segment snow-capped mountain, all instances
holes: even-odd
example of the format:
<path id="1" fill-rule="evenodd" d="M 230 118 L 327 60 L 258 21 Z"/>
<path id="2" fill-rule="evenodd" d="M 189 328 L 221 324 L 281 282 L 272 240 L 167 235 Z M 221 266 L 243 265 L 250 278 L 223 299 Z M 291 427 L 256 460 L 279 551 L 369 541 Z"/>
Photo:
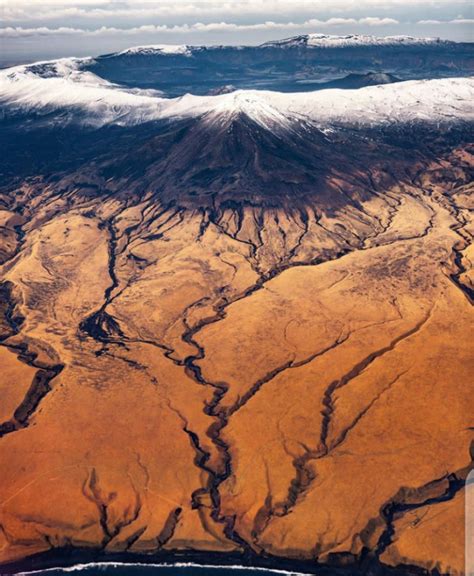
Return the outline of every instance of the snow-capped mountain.
<path id="1" fill-rule="evenodd" d="M 299 46 L 321 48 L 335 48 L 383 46 L 390 46 L 394 47 L 407 46 L 440 46 L 455 43 L 435 37 L 422 38 L 402 35 L 398 36 L 389 36 L 381 37 L 370 35 L 339 35 L 317 34 L 306 34 L 275 41 L 264 43 L 262 47 L 297 47 Z"/>
<path id="2" fill-rule="evenodd" d="M 416 172 L 432 161 L 433 150 L 445 151 L 468 145 L 474 120 L 474 78 L 466 76 L 408 80 L 387 65 L 391 62 L 423 61 L 431 71 L 436 62 L 463 62 L 470 48 L 455 49 L 422 45 L 420 49 L 406 46 L 385 59 L 384 46 L 369 47 L 365 56 L 370 72 L 361 73 L 361 57 L 339 48 L 316 51 L 309 48 L 304 54 L 281 47 L 193 48 L 191 56 L 181 47 L 134 48 L 117 55 L 79 59 L 69 58 L 20 66 L 0 71 L 0 172 L 8 187 L 15 188 L 17 176 L 53 179 L 61 191 L 87 198 L 139 198 L 150 195 L 162 206 L 187 206 L 197 210 L 246 206 L 304 206 L 309 200 L 333 214 L 347 204 L 346 189 L 340 190 L 341 175 L 353 191 L 356 205 L 362 194 L 361 186 L 372 194 L 381 181 L 405 179 L 407 168 Z M 344 88 L 314 87 L 332 66 Z M 177 80 L 179 89 L 170 90 L 165 79 Z M 376 175 L 374 181 L 363 176 L 369 170 Z M 375 67 L 374 62 L 383 61 L 382 69 Z"/>
<path id="3" fill-rule="evenodd" d="M 439 46 L 456 44 L 455 42 L 442 39 L 438 37 L 417 37 L 402 35 L 397 36 L 351 35 L 332 35 L 315 33 L 313 34 L 299 35 L 279 40 L 266 42 L 253 48 L 285 47 L 341 48 L 363 46 L 369 47 L 376 46 L 390 46 L 394 47 L 413 46 Z M 182 55 L 191 56 L 194 52 L 211 51 L 222 49 L 243 50 L 243 46 L 218 46 L 157 44 L 155 45 L 143 45 L 131 47 L 116 53 L 117 56 L 130 55 L 140 55 L 144 56 L 157 55 Z"/>
<path id="4" fill-rule="evenodd" d="M 211 46 L 165 45 L 137 46 L 114 53 L 95 57 L 84 68 L 111 82 L 133 87 L 158 89 L 169 97 L 180 96 L 189 93 L 204 95 L 221 91 L 223 87 L 231 85 L 238 89 L 262 89 L 289 92 L 306 92 L 325 88 L 325 84 L 336 82 L 335 87 L 354 88 L 385 82 L 392 77 L 402 80 L 411 80 L 466 76 L 473 74 L 474 44 L 450 42 L 434 38 L 417 38 L 406 36 L 379 37 L 358 35 L 334 36 L 323 34 L 309 34 L 254 46 Z M 350 74 L 360 75 L 358 79 L 343 80 Z"/>
<path id="5" fill-rule="evenodd" d="M 98 127 L 109 124 L 134 125 L 170 118 L 181 118 L 202 116 L 227 118 L 237 114 L 244 114 L 263 125 L 288 125 L 295 122 L 307 121 L 325 126 L 336 125 L 362 125 L 371 126 L 396 123 L 459 121 L 473 119 L 474 79 L 462 78 L 402 82 L 353 90 L 323 90 L 314 92 L 284 93 L 270 91 L 242 90 L 210 96 L 185 95 L 177 98 L 164 98 L 158 91 L 133 89 L 111 83 L 83 68 L 89 61 L 74 59 L 15 67 L 0 72 L 0 100 L 4 116 L 36 114 L 56 123 L 76 123 Z"/>

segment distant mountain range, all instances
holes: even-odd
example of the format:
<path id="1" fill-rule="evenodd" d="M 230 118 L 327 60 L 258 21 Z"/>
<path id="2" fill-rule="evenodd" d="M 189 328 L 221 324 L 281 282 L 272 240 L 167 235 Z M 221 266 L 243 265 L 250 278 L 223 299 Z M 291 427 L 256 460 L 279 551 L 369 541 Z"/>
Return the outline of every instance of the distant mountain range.
<path id="1" fill-rule="evenodd" d="M 54 170 L 64 167 L 69 171 L 82 167 L 92 154 L 101 171 L 111 163 L 115 177 L 121 170 L 120 159 L 125 157 L 134 176 L 133 188 L 142 181 L 137 175 L 147 173 L 150 183 L 165 190 L 180 188 L 183 195 L 206 195 L 206 187 L 219 187 L 224 191 L 234 188 L 227 181 L 226 173 L 236 171 L 240 183 L 245 172 L 248 190 L 260 188 L 259 173 L 248 172 L 241 160 L 268 155 L 275 192 L 288 177 L 280 169 L 292 157 L 287 173 L 300 174 L 301 181 L 332 166 L 330 158 L 343 158 L 361 138 L 382 145 L 380 157 L 388 156 L 384 145 L 401 132 L 401 148 L 410 148 L 410 135 L 443 126 L 447 132 L 460 131 L 464 138 L 473 121 L 474 81 L 471 77 L 474 45 L 445 41 L 438 38 L 416 38 L 408 36 L 381 37 L 361 35 L 334 36 L 322 34 L 307 34 L 254 46 L 206 46 L 166 45 L 136 46 L 116 53 L 88 58 L 67 58 L 13 67 L 0 71 L 0 117 L 3 149 L 7 152 L 0 164 L 2 175 Z M 279 147 L 283 160 L 274 165 L 274 154 Z M 213 157 L 212 168 L 200 169 Z M 230 146 L 236 149 L 229 157 L 225 149 Z M 133 140 L 133 150 L 128 151 L 128 142 Z M 207 157 L 198 156 L 205 148 Z M 101 131 L 90 137 L 90 130 Z"/>
<path id="2" fill-rule="evenodd" d="M 465 105 L 472 93 L 472 71 L 474 44 L 458 43 L 432 38 L 356 36 L 334 36 L 319 34 L 309 34 L 254 46 L 208 46 L 166 45 L 139 46 L 99 57 L 78 59 L 70 58 L 9 68 L 0 72 L 0 102 L 4 118 L 33 114 L 47 123 L 68 124 L 75 122 L 97 127 L 109 124 L 132 125 L 174 117 L 194 117 L 222 109 L 238 109 L 263 122 L 284 123 L 291 117 L 327 125 L 376 125 L 381 123 L 456 120 L 463 120 L 469 115 L 470 107 Z M 329 88 L 350 90 L 367 89 L 353 94 L 319 92 Z"/>
<path id="3" fill-rule="evenodd" d="M 472 44 L 447 41 L 436 38 L 416 38 L 408 36 L 381 37 L 361 35 L 335 36 L 320 34 L 309 34 L 266 43 L 259 46 L 209 46 L 165 45 L 140 46 L 94 58 L 85 68 L 110 81 L 135 87 L 159 89 L 169 96 L 178 96 L 186 93 L 205 94 L 226 85 L 232 85 L 240 89 L 265 89 L 289 92 L 315 90 L 326 87 L 324 83 L 340 80 L 350 74 L 391 74 L 402 80 L 472 75 L 474 50 Z M 372 84 L 375 77 L 367 83 Z M 362 80 L 358 86 L 365 85 Z"/>
<path id="4" fill-rule="evenodd" d="M 275 47 L 273 46 L 288 47 L 329 48 L 334 48 L 382 46 L 387 46 L 400 48 L 406 46 L 437 46 L 454 44 L 454 42 L 435 37 L 422 38 L 404 35 L 388 36 L 380 37 L 369 35 L 358 35 L 354 34 L 346 35 L 306 34 L 275 41 L 271 41 L 263 44 L 262 47 Z"/>
<path id="5" fill-rule="evenodd" d="M 286 93 L 252 90 L 240 90 L 227 86 L 211 95 L 202 96 L 189 94 L 176 98 L 166 98 L 162 93 L 138 88 L 132 89 L 114 84 L 87 70 L 93 65 L 87 60 L 64 59 L 57 61 L 17 67 L 0 72 L 0 99 L 5 120 L 17 118 L 29 124 L 34 117 L 38 123 L 55 125 L 76 124 L 97 127 L 109 124 L 132 125 L 172 118 L 206 117 L 213 118 L 238 113 L 245 114 L 266 127 L 290 126 L 296 122 L 315 123 L 323 127 L 352 126 L 376 126 L 384 124 L 411 124 L 419 121 L 440 122 L 461 122 L 472 117 L 471 101 L 474 94 L 474 78 L 452 78 L 403 82 L 391 74 L 351 74 L 340 80 L 322 84 L 327 88 L 342 87 L 355 90 L 341 90 Z"/>
<path id="6" fill-rule="evenodd" d="M 306 34 L 268 42 L 258 45 L 257 48 L 264 49 L 279 47 L 280 48 L 334 48 L 384 46 L 398 47 L 407 46 L 443 46 L 456 44 L 455 42 L 436 38 L 421 38 L 409 36 L 392 36 L 380 37 L 368 35 L 346 35 L 342 36 L 321 34 Z M 190 56 L 203 51 L 213 51 L 231 48 L 233 46 L 217 45 L 213 46 L 199 45 L 195 46 L 189 45 L 156 44 L 135 46 L 121 51 L 115 54 L 122 55 L 183 55 Z M 242 50 L 251 47 L 238 45 L 233 49 Z"/>

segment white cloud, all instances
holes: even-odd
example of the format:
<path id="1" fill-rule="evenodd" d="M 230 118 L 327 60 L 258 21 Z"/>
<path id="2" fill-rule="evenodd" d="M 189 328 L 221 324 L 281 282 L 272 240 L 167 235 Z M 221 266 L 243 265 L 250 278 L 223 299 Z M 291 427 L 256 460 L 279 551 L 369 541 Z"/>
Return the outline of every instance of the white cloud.
<path id="1" fill-rule="evenodd" d="M 23 0 L 0 0 L 2 18 L 6 21 L 56 20 L 71 17 L 94 19 L 123 18 L 145 19 L 152 18 L 221 18 L 271 15 L 276 18 L 299 14 L 303 17 L 324 12 L 340 13 L 351 11 L 406 8 L 428 8 L 433 5 L 433 0 L 330 0 L 257 0 L 234 0 L 230 1 L 216 0 L 124 0 L 119 2 L 115 0 Z M 437 0 L 436 4 L 437 8 L 470 7 L 470 0 Z"/>
<path id="2" fill-rule="evenodd" d="M 345 26 L 374 26 L 397 25 L 398 21 L 392 18 L 365 17 L 360 19 L 346 18 L 331 18 L 327 20 L 310 19 L 301 23 L 289 22 L 284 23 L 269 21 L 252 24 L 240 24 L 223 22 L 186 24 L 173 26 L 165 25 L 145 25 L 128 28 L 107 27 L 103 26 L 96 29 L 90 29 L 67 27 L 50 28 L 45 26 L 30 28 L 9 26 L 0 29 L 0 37 L 16 38 L 30 36 L 75 35 L 95 36 L 108 35 L 131 35 L 149 33 L 187 34 L 193 32 L 239 32 L 283 30 L 314 30 L 318 28 Z"/>
<path id="3" fill-rule="evenodd" d="M 394 25 L 399 24 L 399 21 L 395 19 L 391 18 L 366 17 L 358 20 L 358 24 L 363 24 L 371 26 L 377 26 Z"/>
<path id="4" fill-rule="evenodd" d="M 470 25 L 474 25 L 474 19 L 462 18 L 456 18 L 447 21 L 443 21 L 434 19 L 422 20 L 418 21 L 417 24 L 422 25 L 442 25 L 451 24 Z"/>
<path id="5" fill-rule="evenodd" d="M 449 22 L 450 24 L 454 24 L 473 25 L 474 23 L 474 19 L 462 18 L 457 18 L 450 21 Z"/>
<path id="6" fill-rule="evenodd" d="M 55 29 L 51 29 L 46 27 L 31 28 L 15 27 L 5 27 L 0 29 L 0 37 L 13 38 L 32 36 L 61 35 L 84 34 L 86 31 L 80 29 L 76 29 L 68 27 L 60 27 Z"/>

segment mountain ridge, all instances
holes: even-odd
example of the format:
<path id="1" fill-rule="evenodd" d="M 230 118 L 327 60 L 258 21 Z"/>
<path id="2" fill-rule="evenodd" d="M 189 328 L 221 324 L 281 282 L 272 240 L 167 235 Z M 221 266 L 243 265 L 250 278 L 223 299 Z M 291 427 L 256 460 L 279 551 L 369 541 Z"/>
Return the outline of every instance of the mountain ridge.
<path id="1" fill-rule="evenodd" d="M 4 105 L 3 116 L 31 111 L 43 116 L 56 113 L 56 123 L 61 124 L 77 121 L 94 126 L 110 123 L 135 124 L 175 117 L 193 117 L 217 110 L 242 110 L 264 121 L 266 116 L 278 114 L 280 120 L 305 119 L 327 125 L 372 125 L 394 123 L 460 121 L 469 120 L 474 113 L 470 104 L 474 95 L 474 79 L 456 78 L 400 82 L 366 87 L 354 90 L 322 90 L 313 92 L 287 93 L 258 90 L 238 90 L 225 94 L 202 96 L 188 94 L 175 98 L 165 98 L 157 91 L 130 88 L 114 84 L 82 68 L 90 60 L 65 59 L 58 61 L 22 66 L 0 71 L 0 102 Z"/>
<path id="2" fill-rule="evenodd" d="M 365 46 L 389 46 L 399 48 L 405 46 L 437 46 L 455 44 L 456 42 L 448 40 L 444 40 L 439 37 L 416 37 L 407 35 L 383 36 L 351 34 L 345 35 L 332 35 L 316 33 L 300 35 L 279 40 L 267 42 L 261 45 L 264 47 L 282 46 L 286 47 L 303 46 L 309 48 L 351 48 Z"/>
<path id="3" fill-rule="evenodd" d="M 106 56 L 120 56 L 125 55 L 134 56 L 167 55 L 172 56 L 181 55 L 192 56 L 194 52 L 206 50 L 220 50 L 225 49 L 242 50 L 247 48 L 292 47 L 321 48 L 352 48 L 358 46 L 395 46 L 399 48 L 405 46 L 439 46 L 457 44 L 457 41 L 447 40 L 437 37 L 416 37 L 407 35 L 389 36 L 363 35 L 354 34 L 346 35 L 333 35 L 317 33 L 298 35 L 278 40 L 270 41 L 254 45 L 199 45 L 185 44 L 179 45 L 173 44 L 139 45 L 130 47 L 120 51 L 107 54 Z"/>

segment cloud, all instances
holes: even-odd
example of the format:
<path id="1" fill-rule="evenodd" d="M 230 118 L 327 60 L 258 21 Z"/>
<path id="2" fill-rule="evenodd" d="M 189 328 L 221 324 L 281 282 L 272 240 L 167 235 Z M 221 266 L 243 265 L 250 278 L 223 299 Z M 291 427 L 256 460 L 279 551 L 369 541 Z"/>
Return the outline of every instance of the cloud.
<path id="1" fill-rule="evenodd" d="M 327 20 L 310 19 L 301 23 L 289 22 L 283 23 L 271 21 L 252 24 L 241 24 L 221 22 L 185 24 L 181 25 L 145 25 L 128 28 L 107 27 L 103 26 L 96 29 L 87 29 L 62 26 L 57 28 L 51 28 L 43 26 L 31 28 L 17 27 L 8 27 L 0 28 L 0 37 L 15 38 L 32 36 L 75 35 L 93 36 L 112 35 L 131 35 L 148 33 L 183 34 L 194 32 L 238 32 L 283 30 L 313 30 L 317 28 L 322 28 L 344 26 L 375 26 L 396 25 L 400 22 L 392 18 L 365 17 L 360 19 L 346 18 L 331 18 Z"/>
<path id="2" fill-rule="evenodd" d="M 360 24 L 371 26 L 377 26 L 394 25 L 399 24 L 398 20 L 391 18 L 365 17 L 367 18 L 362 18 L 358 20 L 359 25 Z"/>
<path id="3" fill-rule="evenodd" d="M 451 24 L 470 25 L 474 25 L 474 19 L 462 18 L 456 18 L 447 21 L 443 21 L 434 19 L 423 20 L 419 20 L 416 24 L 423 25 L 444 25 Z"/>
<path id="4" fill-rule="evenodd" d="M 450 21 L 448 22 L 451 24 L 474 25 L 474 19 L 462 18 L 457 18 Z"/>
<path id="5" fill-rule="evenodd" d="M 55 29 L 51 29 L 46 27 L 31 28 L 15 27 L 5 27 L 0 29 L 0 37 L 12 38 L 16 38 L 32 36 L 61 35 L 85 34 L 87 31 L 80 29 L 76 29 L 68 27 L 60 27 Z"/>
<path id="6" fill-rule="evenodd" d="M 164 19 L 183 18 L 233 18 L 272 15 L 273 18 L 286 17 L 297 14 L 304 18 L 319 13 L 342 13 L 356 10 L 401 9 L 409 7 L 411 9 L 432 7 L 433 0 L 333 0 L 329 3 L 325 0 L 236 0 L 229 1 L 215 0 L 83 0 L 47 0 L 40 2 L 36 0 L 1 0 L 3 21 L 15 21 L 58 20 L 71 17 L 93 19 L 127 18 L 138 19 L 160 18 Z M 436 0 L 437 9 L 470 6 L 470 0 Z"/>

